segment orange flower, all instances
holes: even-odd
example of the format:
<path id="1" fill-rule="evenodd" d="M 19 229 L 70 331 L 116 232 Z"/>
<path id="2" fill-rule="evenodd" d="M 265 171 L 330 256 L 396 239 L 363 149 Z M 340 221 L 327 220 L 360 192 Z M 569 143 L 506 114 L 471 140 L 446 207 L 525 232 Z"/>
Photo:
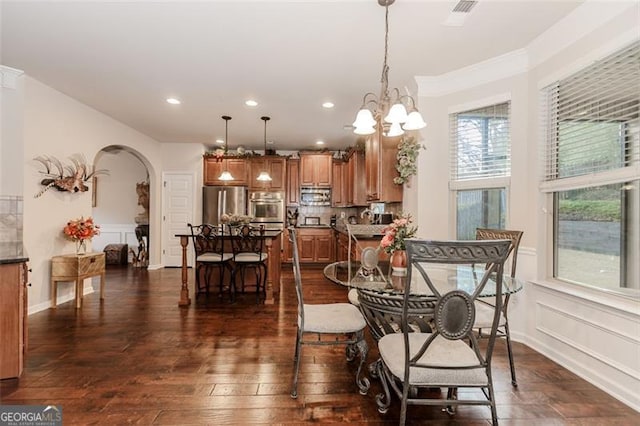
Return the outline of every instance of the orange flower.
<path id="1" fill-rule="evenodd" d="M 90 240 L 94 236 L 99 234 L 99 226 L 94 223 L 91 217 L 86 219 L 82 218 L 70 220 L 63 229 L 63 234 L 69 239 L 73 241 L 77 241 Z"/>

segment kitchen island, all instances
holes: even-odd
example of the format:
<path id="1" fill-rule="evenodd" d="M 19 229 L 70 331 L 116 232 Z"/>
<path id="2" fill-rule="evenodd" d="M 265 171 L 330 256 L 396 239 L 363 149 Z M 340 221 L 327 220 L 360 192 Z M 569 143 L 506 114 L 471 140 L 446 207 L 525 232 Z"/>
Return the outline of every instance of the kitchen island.
<path id="1" fill-rule="evenodd" d="M 280 278 L 281 256 L 281 240 L 282 230 L 265 230 L 264 237 L 266 250 L 268 257 L 268 269 L 265 293 L 265 304 L 274 304 L 275 300 L 274 292 L 279 291 Z M 182 259 L 181 266 L 182 272 L 181 277 L 182 279 L 180 295 L 178 306 L 183 307 L 191 305 L 191 300 L 189 296 L 188 279 L 187 249 L 192 236 L 191 234 L 176 234 L 175 236 L 179 238 L 182 249 Z M 274 291 L 274 283 L 279 286 Z M 231 236 L 225 235 L 224 238 L 234 238 Z"/>

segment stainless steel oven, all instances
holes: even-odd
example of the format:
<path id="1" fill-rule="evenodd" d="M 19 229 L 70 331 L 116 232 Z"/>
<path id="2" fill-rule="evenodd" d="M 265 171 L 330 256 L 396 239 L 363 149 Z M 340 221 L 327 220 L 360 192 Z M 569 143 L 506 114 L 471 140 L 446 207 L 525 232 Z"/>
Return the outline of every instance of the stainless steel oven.
<path id="1" fill-rule="evenodd" d="M 285 201 L 283 192 L 251 192 L 249 200 L 249 213 L 252 217 L 252 222 L 263 224 L 268 228 L 277 228 L 282 229 L 284 225 L 285 213 Z"/>

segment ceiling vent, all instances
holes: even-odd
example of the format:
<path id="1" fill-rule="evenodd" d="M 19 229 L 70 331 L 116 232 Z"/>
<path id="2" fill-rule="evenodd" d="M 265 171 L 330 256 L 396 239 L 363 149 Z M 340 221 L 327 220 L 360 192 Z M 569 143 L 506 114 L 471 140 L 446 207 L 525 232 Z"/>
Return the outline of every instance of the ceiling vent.
<path id="1" fill-rule="evenodd" d="M 474 7 L 477 2 L 478 1 L 470 0 L 462 0 L 457 3 L 452 11 L 453 12 L 465 13 L 469 13 L 473 7 Z"/>
<path id="2" fill-rule="evenodd" d="M 478 1 L 470 0 L 460 0 L 454 7 L 452 11 L 447 18 L 443 24 L 447 26 L 462 26 L 466 18 L 475 5 L 479 2 Z"/>

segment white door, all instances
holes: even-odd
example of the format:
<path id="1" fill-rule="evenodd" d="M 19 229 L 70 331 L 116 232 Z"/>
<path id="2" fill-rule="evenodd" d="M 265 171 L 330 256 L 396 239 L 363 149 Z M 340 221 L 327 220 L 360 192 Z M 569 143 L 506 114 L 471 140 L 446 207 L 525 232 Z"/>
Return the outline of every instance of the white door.
<path id="1" fill-rule="evenodd" d="M 182 263 L 182 249 L 179 238 L 174 236 L 177 234 L 186 234 L 191 232 L 186 224 L 193 222 L 194 214 L 194 183 L 195 177 L 193 173 L 183 173 L 165 172 L 163 175 L 163 241 L 162 259 L 164 267 L 179 267 Z M 189 243 L 189 253 L 187 258 L 190 265 L 192 257 L 191 253 L 192 247 Z"/>

